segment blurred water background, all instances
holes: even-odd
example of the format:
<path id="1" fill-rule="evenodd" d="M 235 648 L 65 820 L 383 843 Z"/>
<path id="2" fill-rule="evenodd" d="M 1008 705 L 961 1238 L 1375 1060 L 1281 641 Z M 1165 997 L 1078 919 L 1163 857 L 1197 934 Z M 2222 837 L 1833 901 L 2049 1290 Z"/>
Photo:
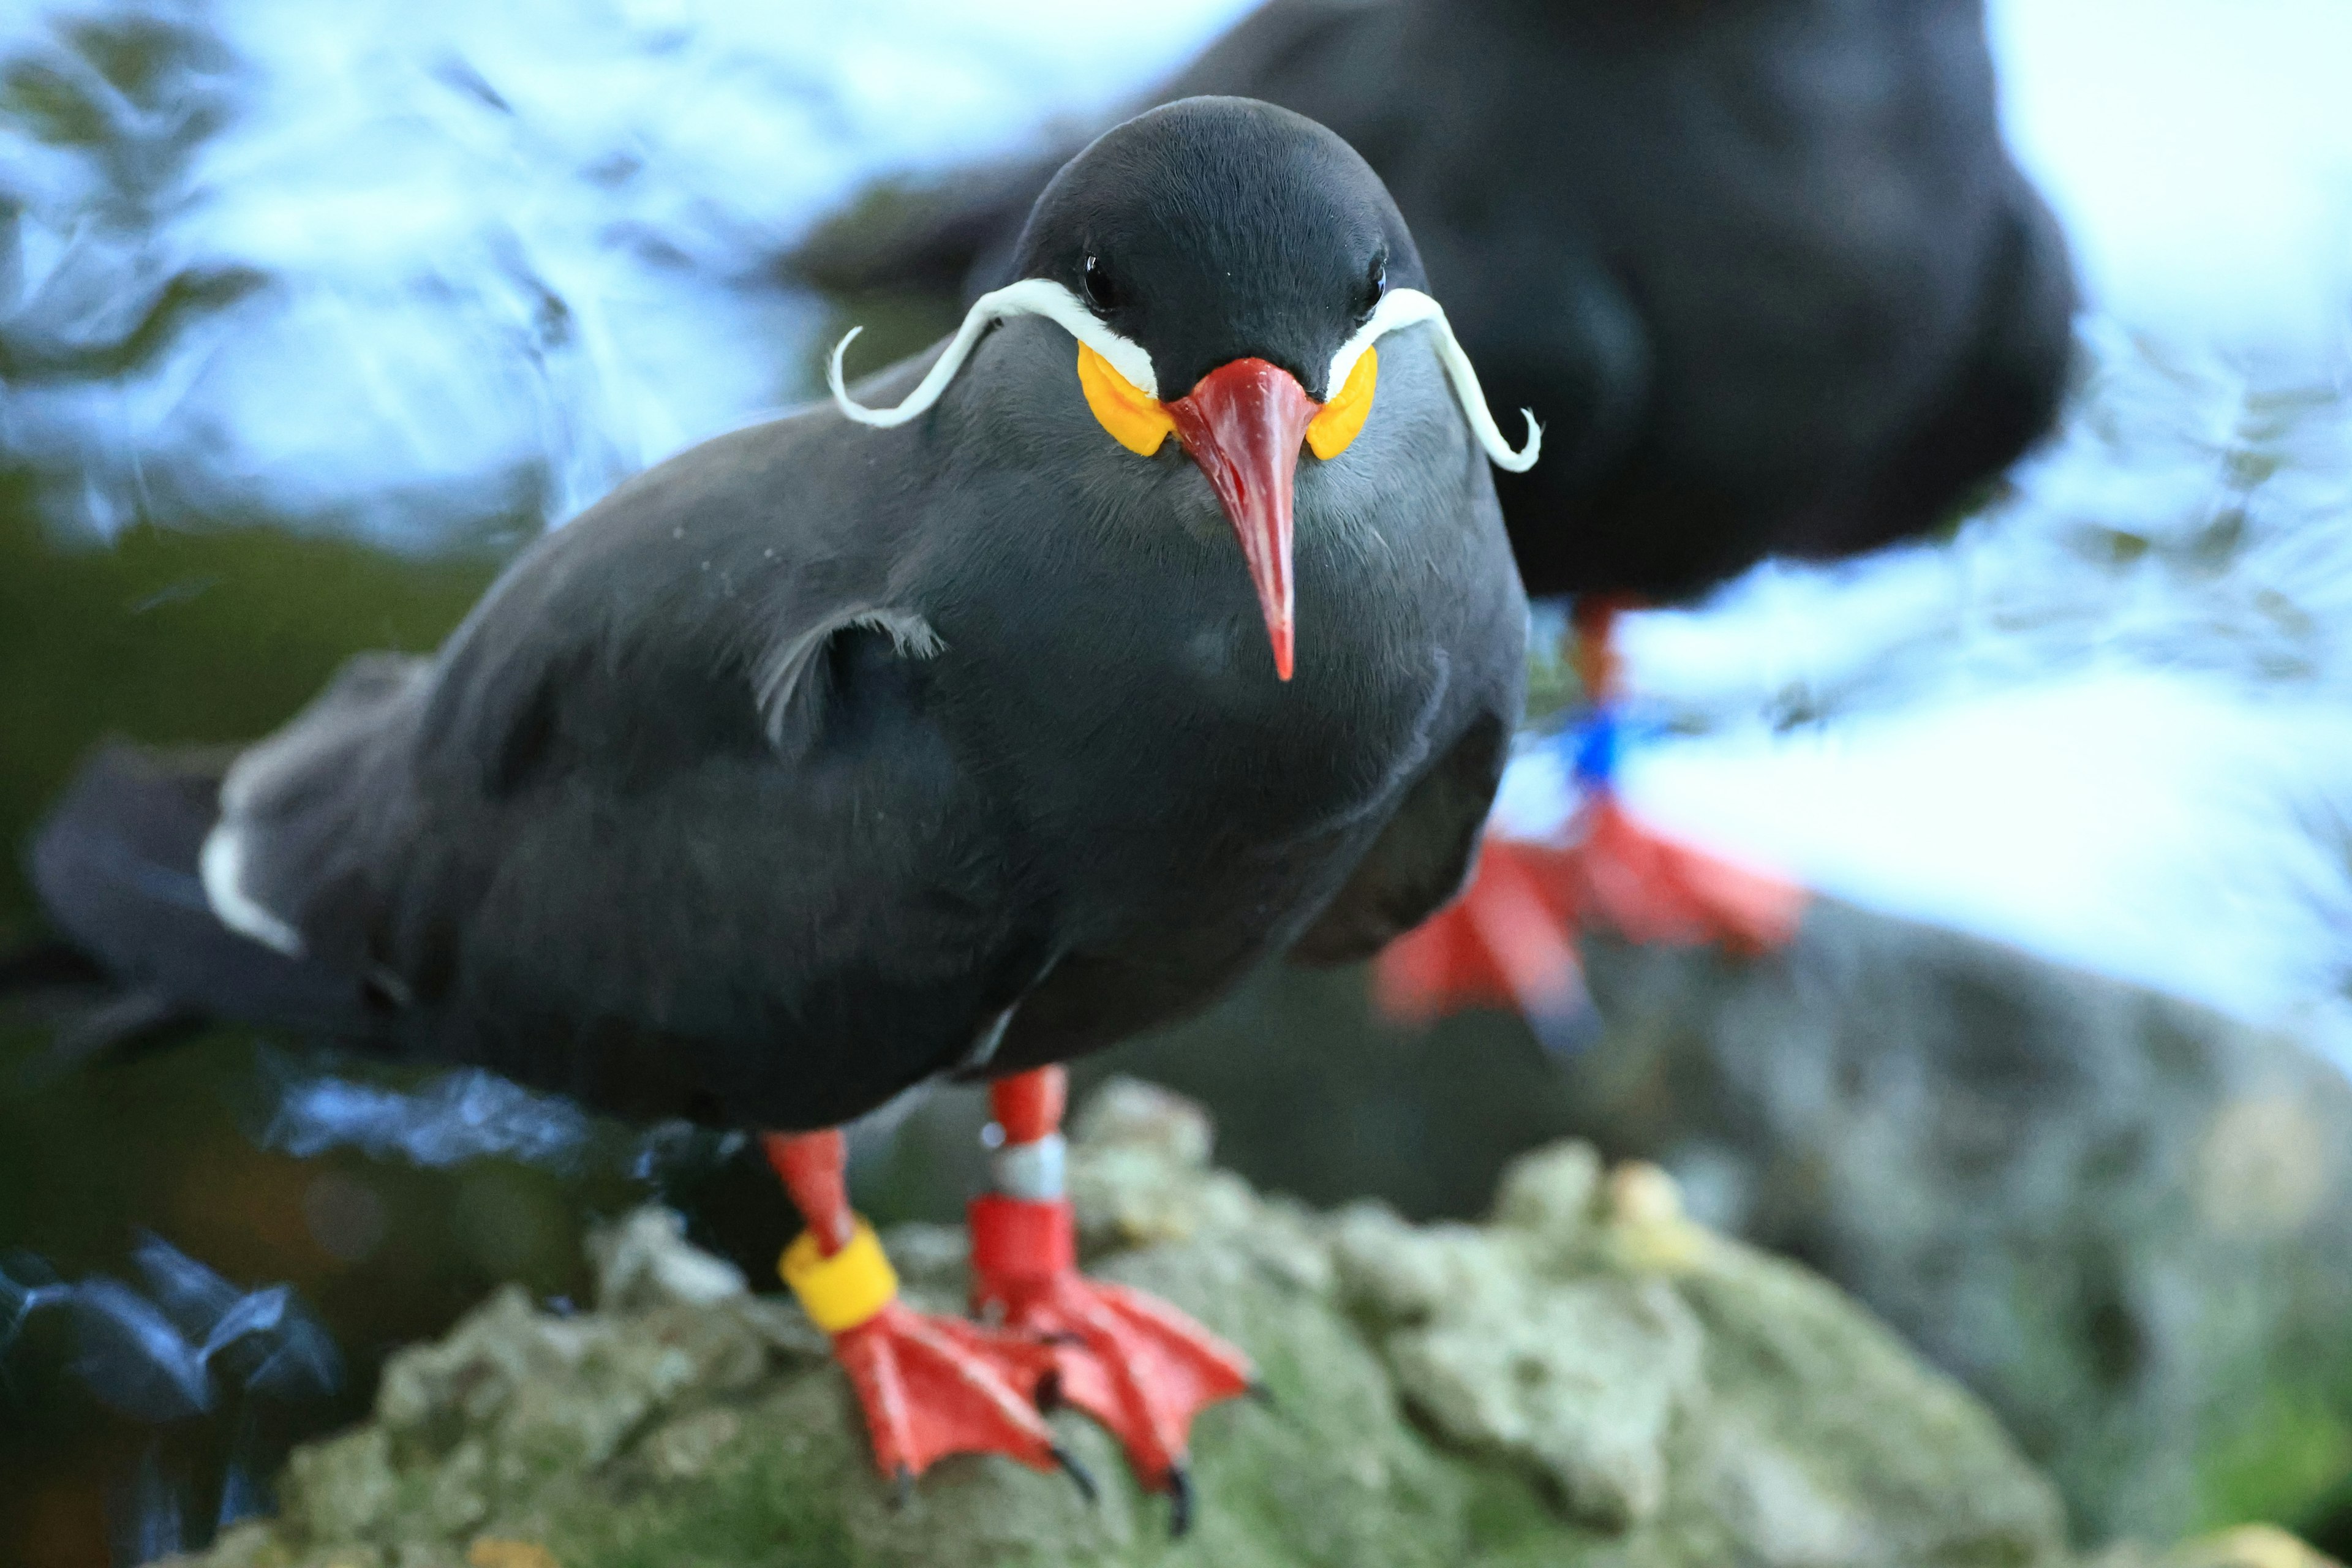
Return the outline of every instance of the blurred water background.
<path id="1" fill-rule="evenodd" d="M 49 3 L 0 2 L 0 837 L 16 844 L 91 740 L 236 740 L 276 723 L 354 647 L 431 647 L 515 545 L 659 457 L 811 393 L 821 348 L 854 320 L 901 352 L 941 329 L 937 307 L 812 295 L 790 273 L 794 242 L 871 182 L 1028 149 L 1126 100 L 1242 13 L 1241 0 L 1181 0 L 1115 13 L 1056 0 L 998 8 L 900 0 L 723 6 L 662 0 Z M 1639 616 L 1627 635 L 1633 677 L 1663 731 L 1630 763 L 1629 793 L 1664 820 L 1775 859 L 1860 905 L 1955 927 L 2288 1028 L 2352 1066 L 2352 119 L 2341 94 L 2352 11 L 2326 0 L 1997 0 L 1991 10 L 2012 141 L 2068 224 L 2088 285 L 2083 377 L 2063 434 L 1950 540 L 1831 570 L 1766 568 L 1698 609 Z M 240 1287 L 288 1281 L 342 1340 L 357 1376 L 307 1407 L 313 1425 L 351 1410 L 381 1350 L 438 1325 L 502 1277 L 557 1296 L 578 1286 L 573 1216 L 667 1180 L 729 1184 L 716 1150 L 667 1157 L 468 1085 L 440 1090 L 439 1123 L 491 1131 L 445 1160 L 419 1155 L 396 1109 L 227 1033 L 112 1075 L 63 1083 L 28 1076 L 38 1030 L 0 1031 L 0 1253 L 44 1289 L 128 1270 L 148 1225 Z M 19 1346 L 0 1345 L 0 1554 L 63 1564 L 152 1550 L 160 1488 L 189 1540 L 257 1500 L 216 1419 L 184 1442 L 107 1405 L 26 1313 Z M 1558 808 L 1540 757 L 1513 780 L 1513 812 Z M 0 881 L 0 943 L 33 930 L 14 868 Z"/>

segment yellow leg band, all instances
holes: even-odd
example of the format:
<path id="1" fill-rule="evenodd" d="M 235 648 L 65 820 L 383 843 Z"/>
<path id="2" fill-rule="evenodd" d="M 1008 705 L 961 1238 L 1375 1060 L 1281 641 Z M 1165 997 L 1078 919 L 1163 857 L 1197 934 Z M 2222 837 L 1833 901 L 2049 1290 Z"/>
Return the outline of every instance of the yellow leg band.
<path id="1" fill-rule="evenodd" d="M 898 1279 L 871 1226 L 861 1217 L 856 1220 L 852 1238 L 831 1258 L 821 1255 L 814 1230 L 805 1230 L 783 1251 L 778 1271 L 815 1325 L 829 1334 L 844 1332 L 868 1321 L 898 1295 Z"/>

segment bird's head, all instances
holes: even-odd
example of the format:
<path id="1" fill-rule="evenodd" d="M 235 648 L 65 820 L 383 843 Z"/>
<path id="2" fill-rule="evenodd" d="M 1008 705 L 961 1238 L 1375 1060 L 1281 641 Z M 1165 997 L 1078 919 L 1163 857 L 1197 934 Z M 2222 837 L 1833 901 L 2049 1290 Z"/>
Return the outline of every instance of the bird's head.
<path id="1" fill-rule="evenodd" d="M 1017 281 L 982 298 L 920 385 L 896 409 L 868 410 L 849 400 L 835 352 L 831 384 L 845 413 L 867 424 L 899 424 L 929 407 L 992 322 L 1015 314 L 1046 315 L 1077 339 L 1074 395 L 1082 397 L 1111 441 L 1147 458 L 1173 437 L 1206 475 L 1235 531 L 1256 590 L 1280 678 L 1290 679 L 1294 651 L 1293 484 L 1302 445 L 1320 462 L 1335 459 L 1359 438 L 1378 395 L 1377 338 L 1414 322 L 1435 322 L 1440 353 L 1465 412 L 1496 462 L 1517 470 L 1533 463 L 1539 436 L 1529 415 L 1528 445 L 1514 452 L 1495 427 L 1470 366 L 1430 295 L 1410 232 L 1378 176 L 1346 142 L 1311 120 L 1253 100 L 1196 97 L 1147 112 L 1108 132 L 1066 164 L 1036 202 L 1016 251 Z"/>

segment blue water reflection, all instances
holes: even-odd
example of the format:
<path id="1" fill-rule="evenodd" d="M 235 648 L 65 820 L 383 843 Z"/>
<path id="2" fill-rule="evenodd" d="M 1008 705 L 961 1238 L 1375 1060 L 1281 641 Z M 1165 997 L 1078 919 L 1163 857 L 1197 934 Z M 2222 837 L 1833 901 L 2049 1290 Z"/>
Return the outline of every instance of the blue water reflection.
<path id="1" fill-rule="evenodd" d="M 814 308 L 779 276 L 778 258 L 812 220 L 875 173 L 1021 143 L 1046 105 L 1095 112 L 1239 11 L 1233 0 L 1192 0 L 1106 29 L 1072 5 L 1012 17 L 938 3 L 693 6 L 637 0 L 476 6 L 446 0 L 329 5 L 131 2 L 50 8 L 0 33 L 0 365 L 7 371 L 0 453 L 37 468 L 54 517 L 106 533 L 140 516 L 175 521 L 261 510 L 421 544 L 465 520 L 515 506 L 556 521 L 650 460 L 800 395 Z"/>

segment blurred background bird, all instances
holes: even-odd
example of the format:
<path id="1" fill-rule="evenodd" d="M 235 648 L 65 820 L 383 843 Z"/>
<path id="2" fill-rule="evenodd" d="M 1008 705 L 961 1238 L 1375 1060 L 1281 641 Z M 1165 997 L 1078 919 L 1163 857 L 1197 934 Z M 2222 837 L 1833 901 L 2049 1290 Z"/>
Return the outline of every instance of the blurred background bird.
<path id="1" fill-rule="evenodd" d="M 1234 1166 L 1313 1200 L 1378 1192 L 1415 1215 L 1468 1212 L 1508 1153 L 1570 1129 L 1670 1167 L 1696 1214 L 1822 1266 L 1987 1398 L 2063 1487 L 2084 1540 L 2269 1517 L 2343 1542 L 2352 1386 L 2342 1347 L 2346 1110 L 2352 731 L 2345 719 L 2352 462 L 2345 395 L 2352 143 L 2333 63 L 2352 53 L 2352 19 L 2320 0 L 1992 0 L 1987 20 L 2004 139 L 2059 215 L 2083 291 L 2070 408 L 2053 438 L 1958 526 L 1835 566 L 1763 565 L 1691 609 L 1621 614 L 1617 792 L 1660 831 L 1787 871 L 1820 893 L 1794 942 L 1764 959 L 1580 943 L 1601 1030 L 1567 1064 L 1494 1012 L 1401 1033 L 1370 1014 L 1362 978 L 1273 979 L 1128 1063 L 1212 1101 Z M 100 736 L 232 742 L 282 723 L 353 648 L 435 647 L 508 555 L 641 467 L 819 388 L 824 348 L 862 321 L 855 363 L 882 363 L 952 327 L 961 276 L 819 290 L 806 274 L 857 225 L 903 238 L 943 171 L 1028 166 L 1268 26 L 1239 0 L 1188 0 L 1118 19 L 1055 1 L 984 15 L 923 0 L 797 6 L 160 4 L 24 7 L 0 40 L 0 830 L 17 844 Z M 657 1192 L 692 1215 L 698 1240 L 763 1268 L 780 1238 L 772 1184 L 742 1151 L 627 1131 L 488 1077 L 391 1078 L 239 1029 L 87 1073 L 46 1070 L 57 1047 L 137 1025 L 57 951 L 26 957 L 0 1041 L 0 1272 L 37 1301 L 0 1363 L 0 1557 L 89 1563 L 193 1541 L 258 1499 L 272 1452 L 237 1445 L 234 1378 L 196 1381 L 165 1442 L 58 1352 L 104 1279 L 146 1280 L 133 1231 L 145 1226 L 243 1291 L 286 1282 L 343 1348 L 352 1375 L 264 1426 L 313 1431 L 359 1409 L 383 1349 L 438 1330 L 500 1279 L 576 1298 L 581 1218 Z M 1758 144 L 1752 216 L 1804 227 L 1813 203 L 1864 205 L 1861 182 L 1803 180 L 1807 125 L 1773 102 L 1871 103 L 1984 47 L 1966 8 L 1805 7 L 1539 8 L 1548 25 L 1780 47 L 1648 56 L 1662 104 L 1622 141 L 1651 156 L 1695 103 Z M 979 1105 L 950 1093 L 860 1132 L 852 1179 L 877 1217 L 953 1214 Z M 1555 838 L 1581 797 L 1574 754 L 1549 741 L 1524 749 L 1496 821 L 1521 837 Z M 1725 272 L 1717 331 L 1761 331 L 1790 269 Z M 0 880 L 0 942 L 41 940 L 26 884 Z M 1600 378 L 1539 417 L 1610 434 Z M 1780 59 L 1785 96 L 1725 90 L 1742 58 Z M 1598 88 L 1532 129 L 1552 138 L 1609 107 Z M 1612 177 L 1605 146 L 1549 184 L 1577 193 Z M 1555 708 L 1580 696 L 1566 660 L 1530 671 Z M 1431 58 L 1464 65 L 1483 33 L 1468 14 Z M 1893 395 L 1846 413 L 1859 429 L 1916 416 Z M 1664 351 L 1633 336 L 1654 398 Z M 1899 49 L 1938 16 L 1943 52 Z"/>
<path id="2" fill-rule="evenodd" d="M 1671 842 L 1625 813 L 1612 791 L 1623 696 L 1610 634 L 1619 605 L 1694 596 L 1773 555 L 1833 560 L 1952 524 L 2055 420 L 2068 362 L 2075 291 L 2063 234 L 2000 139 L 1981 3 L 1844 6 L 1811 1 L 1672 6 L 1278 0 L 1249 16 L 1151 97 L 1222 91 L 1269 99 L 1335 126 L 1381 172 L 1424 241 L 1432 270 L 1462 290 L 1461 331 L 1501 408 L 1532 407 L 1548 422 L 1548 460 L 1500 484 L 1520 573 L 1532 595 L 1576 596 L 1569 659 L 1594 710 L 1566 741 L 1584 800 L 1559 843 L 1498 836 L 1468 897 L 1382 961 L 1382 998 L 1392 1013 L 1423 1018 L 1465 1000 L 1514 1004 L 1562 1038 L 1587 1024 L 1571 937 L 1586 920 L 1644 941 L 1719 941 L 1751 951 L 1787 940 L 1801 900 L 1794 890 Z M 998 285 L 1030 203 L 1059 159 L 964 171 L 819 233 L 798 258 L 813 280 L 835 289 L 929 286 L 971 297 Z"/>

